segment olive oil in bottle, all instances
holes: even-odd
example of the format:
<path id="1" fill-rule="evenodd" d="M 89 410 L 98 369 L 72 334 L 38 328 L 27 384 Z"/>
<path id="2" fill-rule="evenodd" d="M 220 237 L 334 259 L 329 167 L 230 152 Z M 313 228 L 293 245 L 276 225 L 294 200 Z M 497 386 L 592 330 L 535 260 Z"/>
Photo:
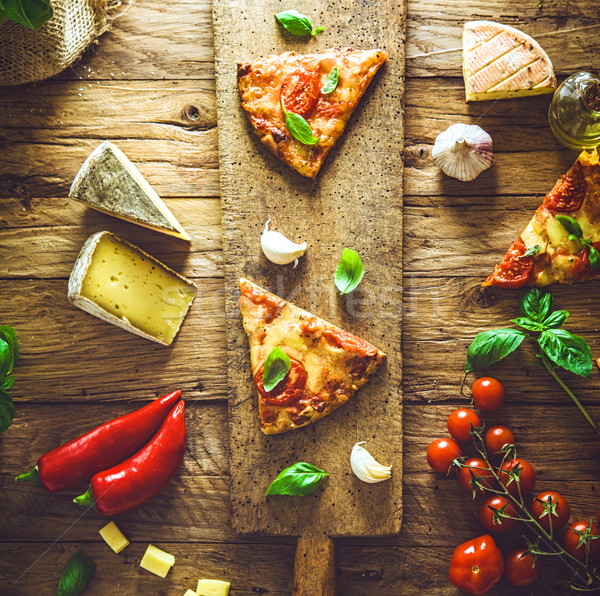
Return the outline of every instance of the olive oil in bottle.
<path id="1" fill-rule="evenodd" d="M 552 132 L 559 142 L 572 149 L 591 149 L 600 145 L 600 76 L 590 72 L 580 72 L 571 76 L 561 84 L 555 93 L 549 109 L 549 122 Z"/>

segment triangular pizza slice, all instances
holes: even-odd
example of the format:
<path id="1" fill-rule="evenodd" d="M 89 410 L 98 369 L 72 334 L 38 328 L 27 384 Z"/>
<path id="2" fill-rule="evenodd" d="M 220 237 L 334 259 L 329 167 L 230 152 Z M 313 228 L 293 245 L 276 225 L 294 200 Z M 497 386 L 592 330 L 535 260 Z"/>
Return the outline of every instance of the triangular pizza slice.
<path id="1" fill-rule="evenodd" d="M 293 52 L 286 52 L 280 55 L 270 55 L 247 62 L 238 64 L 237 77 L 242 106 L 247 113 L 254 130 L 262 142 L 280 159 L 306 177 L 315 178 L 325 158 L 343 132 L 345 126 L 375 74 L 387 58 L 387 53 L 382 49 L 356 50 L 348 48 L 327 50 L 314 54 L 304 55 Z M 304 128 L 304 134 L 297 135 L 303 126 L 294 115 L 291 131 L 283 108 L 290 114 L 300 116 L 311 130 Z"/>
<path id="2" fill-rule="evenodd" d="M 497 265 L 483 285 L 517 288 L 528 285 L 541 287 L 556 283 L 567 284 L 600 276 L 600 163 L 598 151 L 594 149 L 591 153 L 583 151 L 574 164 L 556 183 L 519 237 L 510 247 L 503 261 Z"/>
<path id="3" fill-rule="evenodd" d="M 342 405 L 362 386 L 367 383 L 386 358 L 385 354 L 364 340 L 325 321 L 299 308 L 245 279 L 240 279 L 241 290 L 240 305 L 244 329 L 249 339 L 252 374 L 259 396 L 259 411 L 262 431 L 266 434 L 277 434 L 305 426 L 327 415 Z M 277 348 L 281 349 L 290 360 L 290 366 L 284 378 L 270 391 L 264 390 L 263 379 L 265 364 L 270 353 Z"/>

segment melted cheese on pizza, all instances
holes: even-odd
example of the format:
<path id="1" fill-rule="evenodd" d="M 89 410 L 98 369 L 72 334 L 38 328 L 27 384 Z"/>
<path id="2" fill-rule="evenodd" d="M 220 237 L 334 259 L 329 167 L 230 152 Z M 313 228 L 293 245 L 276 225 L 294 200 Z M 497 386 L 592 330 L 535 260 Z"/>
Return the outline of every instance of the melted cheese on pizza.
<path id="1" fill-rule="evenodd" d="M 347 401 L 359 387 L 365 384 L 387 356 L 367 342 L 279 298 L 246 280 L 241 280 L 242 294 L 240 301 L 243 325 L 249 339 L 251 364 L 253 379 L 260 373 L 268 355 L 274 348 L 279 347 L 292 359 L 301 363 L 306 372 L 305 393 L 297 403 L 283 407 L 267 403 L 259 387 L 260 398 L 259 403 L 263 431 L 268 434 L 279 432 L 306 425 L 326 415 Z"/>
<path id="2" fill-rule="evenodd" d="M 376 72 L 387 58 L 387 53 L 380 49 L 369 50 L 331 49 L 317 54 L 305 55 L 289 52 L 279 55 L 271 55 L 238 65 L 238 85 L 243 108 L 247 113 L 255 131 L 265 145 L 286 163 L 305 176 L 314 178 L 318 172 L 324 159 L 342 133 L 347 122 Z M 295 104 L 307 108 L 306 113 L 301 113 L 310 126 L 313 133 L 320 140 L 314 145 L 305 145 L 292 136 L 286 126 L 284 113 L 281 105 L 282 93 L 294 78 L 298 79 L 295 91 L 296 96 L 314 92 L 313 97 Z M 339 72 L 339 83 L 332 93 L 325 95 L 320 92 L 328 76 L 337 65 Z M 290 111 L 296 112 L 292 104 Z"/>

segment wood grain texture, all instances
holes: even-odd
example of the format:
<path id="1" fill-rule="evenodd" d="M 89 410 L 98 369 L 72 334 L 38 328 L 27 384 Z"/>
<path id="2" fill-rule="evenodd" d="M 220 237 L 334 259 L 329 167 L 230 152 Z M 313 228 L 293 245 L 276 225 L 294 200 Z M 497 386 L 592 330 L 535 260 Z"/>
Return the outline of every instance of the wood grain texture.
<path id="1" fill-rule="evenodd" d="M 251 8 L 241 1 L 217 0 L 214 4 L 214 15 L 227 318 L 233 524 L 237 533 L 306 534 L 318 527 L 318 533 L 332 536 L 398 533 L 401 524 L 402 448 L 400 325 L 401 280 L 402 174 L 403 29 L 406 12 L 400 2 L 386 2 L 381 5 L 352 1 L 299 6 L 316 20 L 327 13 L 327 33 L 310 41 L 294 39 L 277 28 L 272 15 L 285 8 L 280 0 L 273 0 Z M 242 275 L 323 318 L 362 336 L 389 355 L 387 366 L 344 407 L 312 427 L 276 436 L 264 437 L 259 430 L 255 389 L 250 372 L 249 351 L 238 314 L 238 280 Z M 329 47 L 341 31 L 348 45 L 358 48 L 384 47 L 389 51 L 389 59 L 375 78 L 315 182 L 303 179 L 267 153 L 254 136 L 240 107 L 236 84 L 236 64 L 260 55 L 294 49 L 306 53 Z M 289 506 L 286 497 L 265 498 L 266 488 L 279 471 L 297 460 L 307 461 L 331 473 L 331 481 L 320 491 Z M 346 471 L 352 445 L 358 440 L 368 440 L 376 453 L 383 446 L 376 430 L 385 421 L 387 438 L 393 438 L 392 449 L 385 449 L 386 462 L 395 466 L 392 480 L 375 487 L 364 485 Z M 275 267 L 256 254 L 257 237 L 269 216 L 272 228 L 309 245 L 297 269 Z M 337 297 L 332 275 L 345 246 L 358 250 L 367 272 L 359 289 L 345 299 Z M 246 25 L 241 32 L 232 26 L 231 15 Z M 259 467 L 263 472 L 258 479 L 253 472 Z"/>

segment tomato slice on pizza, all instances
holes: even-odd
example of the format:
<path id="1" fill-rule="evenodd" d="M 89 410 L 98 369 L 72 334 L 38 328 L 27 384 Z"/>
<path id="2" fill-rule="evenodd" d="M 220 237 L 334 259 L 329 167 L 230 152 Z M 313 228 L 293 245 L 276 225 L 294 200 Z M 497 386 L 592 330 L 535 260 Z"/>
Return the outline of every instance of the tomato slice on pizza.
<path id="1" fill-rule="evenodd" d="M 242 106 L 246 112 L 254 130 L 262 142 L 280 159 L 306 177 L 315 178 L 325 158 L 343 132 L 345 126 L 375 74 L 387 58 L 387 53 L 382 49 L 358 50 L 347 48 L 326 50 L 317 54 L 303 55 L 293 52 L 266 56 L 238 65 L 237 77 Z M 318 138 L 315 144 L 305 144 L 296 138 L 287 126 L 284 108 L 288 112 L 302 117 L 310 128 L 313 137 Z M 335 88 L 330 92 L 324 88 L 328 77 L 336 68 L 339 75 Z"/>
<path id="2" fill-rule="evenodd" d="M 386 359 L 386 355 L 366 341 L 325 321 L 261 288 L 246 279 L 240 279 L 241 296 L 239 301 L 244 329 L 249 339 L 252 374 L 259 396 L 259 411 L 262 431 L 266 434 L 277 434 L 305 426 L 327 415 L 342 405 L 362 386 L 366 383 Z M 280 348 L 290 360 L 290 366 L 284 378 L 271 391 L 266 391 L 262 381 L 266 359 L 274 348 Z"/>
<path id="3" fill-rule="evenodd" d="M 600 163 L 598 151 L 589 152 L 583 151 L 568 172 L 560 177 L 517 240 L 511 245 L 502 262 L 498 264 L 483 285 L 516 288 L 528 285 L 541 287 L 556 283 L 568 284 L 579 281 L 600 277 Z"/>

